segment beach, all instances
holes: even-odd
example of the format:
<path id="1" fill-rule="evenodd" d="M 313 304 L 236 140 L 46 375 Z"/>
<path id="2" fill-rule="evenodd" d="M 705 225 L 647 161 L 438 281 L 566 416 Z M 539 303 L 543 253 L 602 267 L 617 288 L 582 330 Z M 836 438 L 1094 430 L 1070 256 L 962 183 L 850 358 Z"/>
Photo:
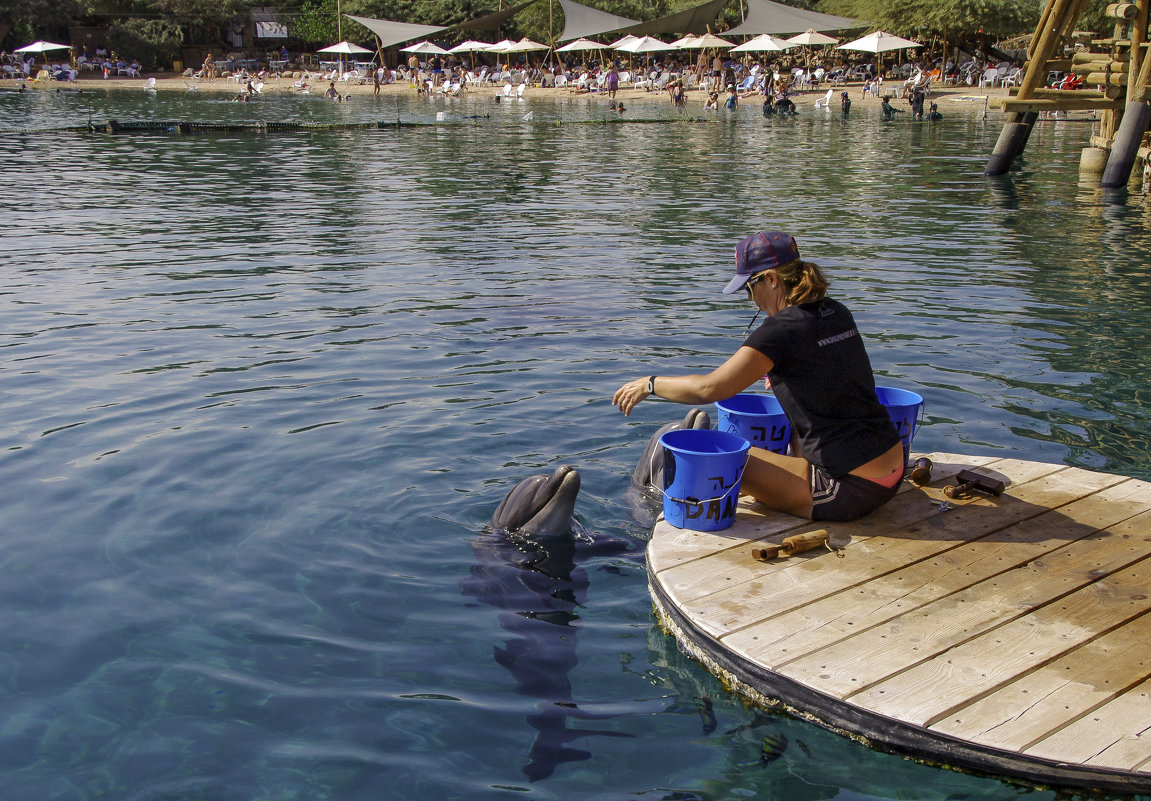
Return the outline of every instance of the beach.
<path id="1" fill-rule="evenodd" d="M 248 83 L 227 77 L 209 81 L 193 80 L 178 73 L 145 73 L 139 78 L 122 76 L 109 78 L 90 72 L 82 72 L 75 83 L 55 82 L 46 83 L 26 82 L 29 91 L 77 91 L 136 90 L 143 88 L 149 78 L 156 78 L 154 88 L 159 92 L 186 92 L 191 90 L 224 94 L 241 94 Z M 982 87 L 961 85 L 934 85 L 929 92 L 928 101 L 965 103 L 982 107 L 981 98 L 1006 98 L 1009 89 L 1002 87 Z M 792 96 L 800 104 L 820 98 L 830 88 L 834 91 L 833 104 L 838 104 L 838 94 L 848 91 L 853 104 L 879 105 L 880 100 L 874 95 L 863 95 L 863 83 L 852 82 L 844 85 L 800 92 Z M 670 103 L 665 91 L 648 91 L 624 85 L 617 93 L 616 100 L 633 106 Z M 297 79 L 288 76 L 301 73 L 284 73 L 282 77 L 265 79 L 262 94 L 279 94 L 300 92 L 294 86 Z M 524 97 L 551 98 L 566 98 L 578 94 L 570 87 L 548 88 L 528 86 Z M 336 81 L 337 90 L 345 97 L 370 96 L 375 92 L 374 84 Z M 380 86 L 380 95 L 416 95 L 416 90 L 405 81 Z M 494 96 L 502 92 L 502 84 L 487 84 L 477 87 L 467 87 L 466 94 Z M 323 94 L 329 84 L 317 73 L 310 73 L 314 76 L 307 91 L 312 94 Z M 696 89 L 687 91 L 687 105 L 702 107 L 707 96 L 704 91 Z M 902 79 L 884 82 L 883 94 L 895 94 L 902 86 Z M 20 81 L 4 80 L 0 84 L 10 88 L 19 87 Z M 601 96 L 607 103 L 608 97 L 605 92 L 586 93 Z"/>

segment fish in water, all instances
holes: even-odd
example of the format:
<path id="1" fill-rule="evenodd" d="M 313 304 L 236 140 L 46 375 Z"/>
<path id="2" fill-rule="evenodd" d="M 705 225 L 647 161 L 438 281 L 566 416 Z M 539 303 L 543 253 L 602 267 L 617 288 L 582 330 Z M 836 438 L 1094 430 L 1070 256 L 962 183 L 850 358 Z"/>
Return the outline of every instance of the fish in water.
<path id="1" fill-rule="evenodd" d="M 572 466 L 562 466 L 549 475 L 536 475 L 519 482 L 500 503 L 485 530 L 475 537 L 472 544 L 475 557 L 470 576 L 461 582 L 461 592 L 499 610 L 500 625 L 508 635 L 503 645 L 494 647 L 494 660 L 513 676 L 518 693 L 539 700 L 526 722 L 537 731 L 522 771 L 532 782 L 548 778 L 562 763 L 590 759 L 591 753 L 568 746 L 569 742 L 585 736 L 631 736 L 614 731 L 569 727 L 569 720 L 597 720 L 612 716 L 585 712 L 573 698 L 568 672 L 578 664 L 577 641 L 579 610 L 584 608 L 589 581 L 581 562 L 590 556 L 627 554 L 631 544 L 623 540 L 583 537 L 573 516 L 580 485 L 580 475 Z"/>
<path id="2" fill-rule="evenodd" d="M 778 734 L 769 734 L 763 738 L 761 749 L 760 760 L 762 764 L 768 764 L 775 761 L 781 757 L 789 744 L 789 741 L 785 734 L 780 733 Z"/>

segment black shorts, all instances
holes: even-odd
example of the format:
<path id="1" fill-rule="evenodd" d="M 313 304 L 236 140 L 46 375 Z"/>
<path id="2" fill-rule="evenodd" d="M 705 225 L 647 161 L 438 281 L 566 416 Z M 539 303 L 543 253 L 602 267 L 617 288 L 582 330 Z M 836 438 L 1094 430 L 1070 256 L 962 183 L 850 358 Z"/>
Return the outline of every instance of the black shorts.
<path id="1" fill-rule="evenodd" d="M 899 483 L 890 488 L 861 477 L 849 474 L 837 479 L 831 477 L 819 467 L 811 465 L 809 474 L 812 499 L 811 517 L 813 521 L 845 522 L 859 518 L 880 507 L 897 494 Z"/>

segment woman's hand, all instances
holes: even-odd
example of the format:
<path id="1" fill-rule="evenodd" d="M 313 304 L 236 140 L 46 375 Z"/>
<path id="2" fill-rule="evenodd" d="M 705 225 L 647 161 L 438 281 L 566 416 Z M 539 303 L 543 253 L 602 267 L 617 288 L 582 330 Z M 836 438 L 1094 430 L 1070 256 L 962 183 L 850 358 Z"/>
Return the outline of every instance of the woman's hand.
<path id="1" fill-rule="evenodd" d="M 647 387 L 648 377 L 643 377 L 624 384 L 615 393 L 612 401 L 613 405 L 618 406 L 625 416 L 629 416 L 632 409 L 648 396 Z"/>

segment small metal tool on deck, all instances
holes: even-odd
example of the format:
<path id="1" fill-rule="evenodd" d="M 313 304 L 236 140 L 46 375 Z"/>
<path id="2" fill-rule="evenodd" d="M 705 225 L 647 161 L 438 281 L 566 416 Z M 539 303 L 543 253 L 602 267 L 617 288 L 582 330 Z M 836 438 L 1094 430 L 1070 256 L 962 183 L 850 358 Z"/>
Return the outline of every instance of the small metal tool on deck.
<path id="1" fill-rule="evenodd" d="M 760 561 L 768 561 L 780 557 L 789 557 L 795 554 L 817 548 L 828 543 L 829 535 L 826 530 L 821 529 L 784 538 L 780 545 L 774 545 L 752 549 L 752 557 Z"/>
<path id="2" fill-rule="evenodd" d="M 915 462 L 910 474 L 910 479 L 916 484 L 922 486 L 930 483 L 933 465 L 930 459 L 923 457 L 919 457 Z"/>
<path id="3" fill-rule="evenodd" d="M 957 499 L 967 497 L 973 492 L 977 492 L 998 497 L 1005 491 L 1005 482 L 968 470 L 961 470 L 956 477 L 959 485 L 949 485 L 944 487 L 944 494 L 949 498 Z"/>

